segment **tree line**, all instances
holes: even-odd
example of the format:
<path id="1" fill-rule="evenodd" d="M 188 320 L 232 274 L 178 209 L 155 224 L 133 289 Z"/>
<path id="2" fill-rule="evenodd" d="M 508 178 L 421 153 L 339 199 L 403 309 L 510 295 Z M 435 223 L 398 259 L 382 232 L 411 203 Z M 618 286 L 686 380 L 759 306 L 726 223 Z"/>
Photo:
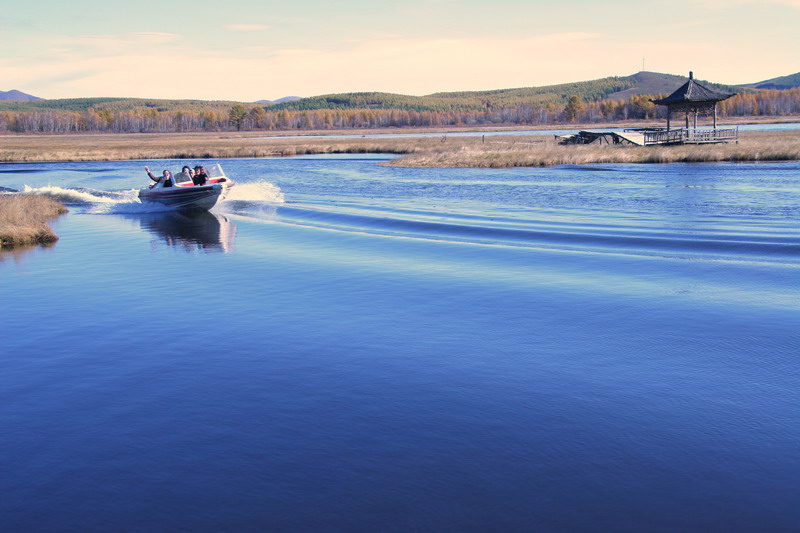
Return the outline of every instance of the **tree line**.
<path id="1" fill-rule="evenodd" d="M 189 132 L 322 130 L 362 128 L 460 126 L 545 125 L 564 123 L 596 123 L 608 121 L 666 119 L 666 108 L 654 105 L 651 100 L 664 95 L 633 95 L 623 100 L 600 99 L 587 101 L 573 94 L 566 102 L 526 103 L 504 106 L 490 106 L 479 110 L 361 109 L 319 109 L 303 110 L 273 109 L 259 105 L 233 104 L 229 107 L 203 110 L 161 110 L 154 108 L 120 110 L 90 108 L 82 111 L 65 111 L 50 109 L 31 111 L 0 111 L 0 132 L 17 133 L 68 133 L 91 132 L 132 133 L 172 133 Z M 741 93 L 719 103 L 720 117 L 775 116 L 800 114 L 800 88 L 772 89 Z"/>

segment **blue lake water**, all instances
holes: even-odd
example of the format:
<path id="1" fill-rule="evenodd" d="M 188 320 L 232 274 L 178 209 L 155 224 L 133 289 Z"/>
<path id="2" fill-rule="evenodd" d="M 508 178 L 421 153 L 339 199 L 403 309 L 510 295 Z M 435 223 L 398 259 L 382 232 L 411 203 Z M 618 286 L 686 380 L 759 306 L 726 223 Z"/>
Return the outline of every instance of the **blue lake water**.
<path id="1" fill-rule="evenodd" d="M 148 182 L 141 166 L 178 169 L 185 161 L 0 164 L 0 187 L 48 192 L 68 202 L 71 212 L 53 224 L 61 239 L 52 247 L 0 252 L 0 295 L 3 338 L 0 363 L 0 530 L 48 532 L 142 531 L 587 532 L 797 531 L 800 511 L 800 163 L 617 165 L 498 170 L 390 168 L 382 156 L 321 156 L 286 159 L 222 160 L 222 166 L 238 184 L 230 198 L 202 217 L 150 212 L 135 202 L 135 189 Z"/>

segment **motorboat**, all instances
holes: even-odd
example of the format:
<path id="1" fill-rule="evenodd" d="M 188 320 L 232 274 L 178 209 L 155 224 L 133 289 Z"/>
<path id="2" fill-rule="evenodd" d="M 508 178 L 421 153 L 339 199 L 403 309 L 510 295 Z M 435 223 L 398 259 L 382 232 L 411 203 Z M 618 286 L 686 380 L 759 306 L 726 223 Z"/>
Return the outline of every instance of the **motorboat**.
<path id="1" fill-rule="evenodd" d="M 196 184 L 191 176 L 183 172 L 173 175 L 139 191 L 138 196 L 141 202 L 147 204 L 158 204 L 175 210 L 209 210 L 220 200 L 224 199 L 235 183 L 226 176 L 219 164 L 205 166 L 207 178 L 204 184 Z"/>

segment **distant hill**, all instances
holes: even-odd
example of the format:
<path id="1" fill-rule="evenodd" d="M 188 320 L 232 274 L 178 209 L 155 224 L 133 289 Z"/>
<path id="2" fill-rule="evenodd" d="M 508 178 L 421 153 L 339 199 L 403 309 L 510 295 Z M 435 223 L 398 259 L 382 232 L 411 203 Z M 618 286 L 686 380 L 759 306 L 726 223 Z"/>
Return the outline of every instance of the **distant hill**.
<path id="1" fill-rule="evenodd" d="M 274 105 L 269 110 L 285 109 L 293 111 L 324 109 L 400 109 L 404 110 L 445 112 L 450 111 L 483 111 L 527 104 L 534 105 L 563 105 L 571 95 L 577 95 L 585 100 L 601 100 L 609 95 L 631 87 L 632 82 L 618 77 L 608 77 L 603 79 L 541 87 L 532 87 L 483 91 L 447 92 L 436 93 L 424 96 L 412 96 L 390 93 L 370 92 L 327 94 Z"/>
<path id="2" fill-rule="evenodd" d="M 17 101 L 32 101 L 43 100 L 40 98 L 17 90 L 12 90 L 10 91 L 0 91 L 0 100 Z"/>
<path id="3" fill-rule="evenodd" d="M 585 101 L 597 101 L 605 99 L 624 100 L 633 95 L 668 95 L 687 81 L 689 77 L 643 71 L 629 76 L 621 77 L 609 77 L 595 80 L 548 86 L 468 92 L 445 92 L 422 96 L 410 96 L 388 93 L 345 93 L 317 96 L 274 105 L 269 110 L 287 109 L 293 111 L 324 109 L 399 109 L 419 111 L 483 111 L 523 105 L 564 105 L 571 95 L 576 95 Z M 697 80 L 705 85 L 727 92 L 743 92 L 744 88 Z"/>
<path id="4" fill-rule="evenodd" d="M 644 71 L 622 78 L 630 82 L 631 86 L 619 92 L 610 94 L 607 98 L 618 100 L 626 99 L 633 95 L 669 95 L 681 86 L 688 80 L 688 76 L 682 76 Z M 696 80 L 706 86 L 725 92 L 737 93 L 742 91 L 741 87 L 719 84 L 704 80 Z"/>
<path id="5" fill-rule="evenodd" d="M 181 100 L 172 100 L 102 97 L 79 98 L 26 101 L 0 101 L 0 111 L 42 111 L 46 110 L 80 112 L 90 109 L 97 111 L 107 110 L 113 112 L 130 111 L 155 110 L 159 112 L 178 111 L 215 111 L 228 112 L 233 105 L 240 102 L 228 101 Z"/>
<path id="6" fill-rule="evenodd" d="M 273 101 L 269 100 L 259 100 L 254 103 L 262 104 L 271 105 L 277 104 L 294 101 L 302 99 L 302 97 L 292 96 L 288 96 Z"/>
<path id="7" fill-rule="evenodd" d="M 284 110 L 292 111 L 362 109 L 374 109 L 441 112 L 478 113 L 493 112 L 508 108 L 533 107 L 555 108 L 563 107 L 571 96 L 577 96 L 586 102 L 597 102 L 610 99 L 622 101 L 636 95 L 668 95 L 684 83 L 689 77 L 643 71 L 627 76 L 616 76 L 587 81 L 546 86 L 478 91 L 443 92 L 422 96 L 412 96 L 392 93 L 372 92 L 339 93 L 304 98 L 289 96 L 273 101 L 265 100 L 244 104 L 249 107 L 263 107 L 272 112 Z M 196 112 L 211 111 L 226 114 L 233 105 L 242 102 L 228 101 L 181 100 L 123 98 L 79 98 L 44 100 L 18 91 L 0 92 L 0 111 L 42 111 L 46 110 L 80 112 L 92 109 L 97 112 L 140 112 L 152 110 L 160 112 Z M 800 86 L 800 73 L 752 84 L 739 86 L 723 85 L 701 80 L 703 84 L 721 91 L 737 93 L 765 88 L 788 88 Z"/>
<path id="8" fill-rule="evenodd" d="M 800 72 L 797 73 L 751 84 L 743 85 L 745 87 L 759 89 L 789 89 L 797 87 L 800 87 Z"/>

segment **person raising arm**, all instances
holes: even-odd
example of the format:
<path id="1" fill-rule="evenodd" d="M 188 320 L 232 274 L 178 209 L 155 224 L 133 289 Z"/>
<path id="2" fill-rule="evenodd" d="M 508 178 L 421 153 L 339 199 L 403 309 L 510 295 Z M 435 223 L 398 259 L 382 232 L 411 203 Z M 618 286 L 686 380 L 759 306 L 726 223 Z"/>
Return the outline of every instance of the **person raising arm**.
<path id="1" fill-rule="evenodd" d="M 150 179 L 156 183 L 151 184 L 149 188 L 153 188 L 158 182 L 165 181 L 164 187 L 171 185 L 169 179 L 171 176 L 170 170 L 164 170 L 162 176 L 155 176 L 150 170 L 148 166 L 144 166 L 145 169 Z"/>

